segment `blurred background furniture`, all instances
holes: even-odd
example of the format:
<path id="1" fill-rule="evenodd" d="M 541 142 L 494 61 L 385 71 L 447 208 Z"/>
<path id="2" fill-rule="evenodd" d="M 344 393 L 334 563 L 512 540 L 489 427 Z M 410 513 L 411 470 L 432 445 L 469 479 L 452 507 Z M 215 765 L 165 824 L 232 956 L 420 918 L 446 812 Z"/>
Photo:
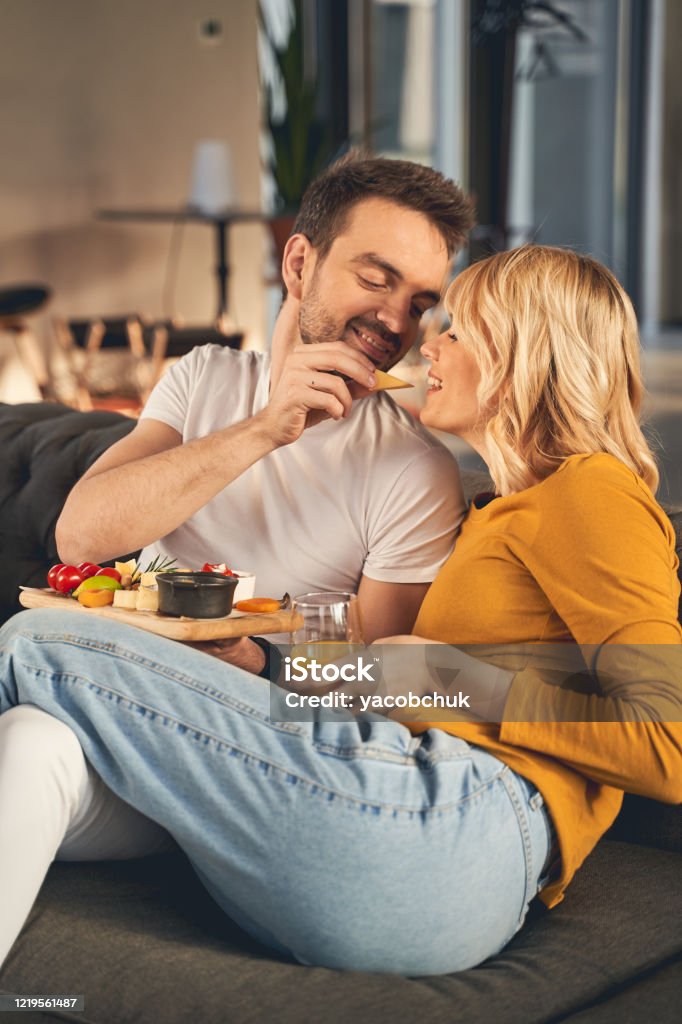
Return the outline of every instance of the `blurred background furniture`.
<path id="1" fill-rule="evenodd" d="M 48 399 L 53 397 L 48 366 L 40 344 L 26 318 L 42 310 L 50 299 L 51 290 L 42 284 L 33 283 L 0 287 L 0 332 L 7 332 L 13 336 L 17 352 L 23 364 L 34 382 L 42 398 Z"/>
<path id="2" fill-rule="evenodd" d="M 145 322 L 139 313 L 132 313 L 113 317 L 95 317 L 88 319 L 71 319 L 61 316 L 53 317 L 55 334 L 64 354 L 75 385 L 75 406 L 83 411 L 106 406 L 138 412 L 142 406 L 147 389 L 149 361 L 144 341 L 143 328 Z"/>
<path id="3" fill-rule="evenodd" d="M 230 268 L 229 263 L 229 230 L 232 224 L 239 223 L 264 221 L 268 219 L 262 211 L 254 210 L 229 209 L 216 213 L 206 212 L 189 206 L 176 209 L 103 209 L 97 211 L 96 216 L 100 219 L 114 221 L 134 221 L 179 224 L 188 221 L 203 223 L 213 226 L 215 231 L 216 249 L 217 308 L 216 319 L 224 317 L 228 312 L 229 301 L 228 297 Z"/>
<path id="4" fill-rule="evenodd" d="M 198 345 L 213 344 L 240 350 L 244 339 L 244 331 L 223 329 L 220 325 L 207 327 L 195 325 L 185 325 L 172 321 L 159 321 L 144 330 L 144 336 L 146 345 L 151 354 L 152 365 L 148 383 L 149 392 L 162 376 L 167 360 L 181 358 Z"/>
<path id="5" fill-rule="evenodd" d="M 105 408 L 134 415 L 139 412 L 151 390 L 160 378 L 170 359 L 180 358 L 196 346 L 210 343 L 240 349 L 244 338 L 243 332 L 224 328 L 220 325 L 185 325 L 180 319 L 156 321 L 137 313 L 112 317 L 97 317 L 89 319 L 69 319 L 59 316 L 53 318 L 55 334 L 65 355 L 75 388 L 74 405 L 82 411 Z"/>
<path id="6" fill-rule="evenodd" d="M 182 853 L 126 862 L 58 863 L 51 868 L 32 913 L 0 973 L 0 993 L 85 993 L 87 1018 L 93 1024 L 226 1024 L 323 1022 L 327 1024 L 406 1024 L 426 1020 L 438 1024 L 639 1024 L 670 1024 L 678 1020 L 682 956 L 682 809 L 627 795 L 617 821 L 575 877 L 562 904 L 550 912 L 536 902 L 524 927 L 503 952 L 475 969 L 442 977 L 412 979 L 308 967 L 292 963 L 254 942 L 219 910 L 201 886 Z M 44 586 L 47 568 L 58 560 L 54 537 L 55 523 L 71 485 L 102 452 L 134 428 L 131 419 L 104 411 L 79 412 L 56 403 L 0 404 L 0 541 L 4 569 L 0 577 L 0 622 L 18 609 L 18 585 Z M 464 472 L 463 481 L 467 498 L 492 486 L 485 474 Z M 677 552 L 682 555 L 682 514 L 670 516 L 677 533 Z M 35 1011 L 30 1020 L 52 1022 L 64 1014 Z M 278 884 L 287 885 L 287 865 L 283 863 Z"/>

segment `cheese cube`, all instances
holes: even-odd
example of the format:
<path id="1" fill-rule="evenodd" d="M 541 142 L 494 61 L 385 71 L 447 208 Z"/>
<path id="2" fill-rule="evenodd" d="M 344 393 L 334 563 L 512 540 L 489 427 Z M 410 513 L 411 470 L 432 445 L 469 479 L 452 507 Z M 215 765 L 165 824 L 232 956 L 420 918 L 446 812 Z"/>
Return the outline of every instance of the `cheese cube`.
<path id="1" fill-rule="evenodd" d="M 158 611 L 158 591 L 156 587 L 152 587 L 141 585 L 137 593 L 136 609 L 139 611 Z"/>
<path id="2" fill-rule="evenodd" d="M 120 576 L 129 575 L 134 576 L 137 568 L 137 564 L 135 559 L 131 559 L 126 562 L 115 562 L 115 569 L 122 575 Z"/>

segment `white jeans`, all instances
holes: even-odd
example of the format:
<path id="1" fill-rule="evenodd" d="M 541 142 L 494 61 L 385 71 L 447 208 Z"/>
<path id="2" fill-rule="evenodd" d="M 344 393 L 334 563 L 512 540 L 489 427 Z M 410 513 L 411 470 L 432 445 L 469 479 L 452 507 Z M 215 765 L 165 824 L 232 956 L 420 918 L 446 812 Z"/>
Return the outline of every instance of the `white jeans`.
<path id="1" fill-rule="evenodd" d="M 0 965 L 5 958 L 24 923 L 53 860 L 83 860 L 126 859 L 159 852 L 173 844 L 167 832 L 114 795 L 87 763 L 75 734 L 68 726 L 31 704 L 12 708 L 0 717 L 0 878 L 12 881 L 3 887 L 0 921 Z"/>

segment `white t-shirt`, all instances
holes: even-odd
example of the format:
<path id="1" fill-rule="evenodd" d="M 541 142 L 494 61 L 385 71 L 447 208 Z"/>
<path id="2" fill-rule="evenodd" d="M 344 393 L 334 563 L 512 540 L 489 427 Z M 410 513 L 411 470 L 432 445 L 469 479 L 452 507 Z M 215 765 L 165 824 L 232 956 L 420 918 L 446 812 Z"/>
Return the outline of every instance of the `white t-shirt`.
<path id="1" fill-rule="evenodd" d="M 296 442 L 273 451 L 243 473 L 181 526 L 143 551 L 143 566 L 157 554 L 173 556 L 181 566 L 200 568 L 207 561 L 255 572 L 258 595 L 296 594 L 319 590 L 357 591 L 361 575 L 386 582 L 430 582 L 452 549 L 465 506 L 457 464 L 447 449 L 384 393 L 354 402 L 350 417 L 339 422 L 328 420 L 306 430 Z M 265 407 L 269 396 L 270 356 L 207 345 L 195 348 L 170 369 L 153 390 L 141 417 L 160 420 L 180 432 L 184 443 L 244 420 Z"/>

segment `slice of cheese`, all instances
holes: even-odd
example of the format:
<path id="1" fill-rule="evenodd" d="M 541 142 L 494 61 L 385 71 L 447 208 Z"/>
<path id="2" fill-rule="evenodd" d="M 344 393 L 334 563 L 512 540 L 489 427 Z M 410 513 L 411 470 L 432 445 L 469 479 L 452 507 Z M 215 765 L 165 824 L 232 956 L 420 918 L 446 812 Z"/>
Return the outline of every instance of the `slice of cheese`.
<path id="1" fill-rule="evenodd" d="M 158 611 L 158 589 L 143 585 L 142 584 L 137 592 L 136 610 L 141 611 Z"/>
<path id="2" fill-rule="evenodd" d="M 114 598 L 113 603 L 114 607 L 130 609 L 135 610 L 137 606 L 137 602 L 138 592 L 134 590 L 128 590 L 123 589 L 114 591 Z"/>
<path id="3" fill-rule="evenodd" d="M 122 576 L 126 575 L 135 576 L 137 568 L 137 563 L 135 559 L 131 559 L 126 562 L 115 562 L 115 568 Z"/>
<path id="4" fill-rule="evenodd" d="M 376 384 L 372 391 L 379 391 L 393 389 L 406 388 L 413 387 L 413 385 L 398 378 L 382 371 L 375 370 Z"/>

